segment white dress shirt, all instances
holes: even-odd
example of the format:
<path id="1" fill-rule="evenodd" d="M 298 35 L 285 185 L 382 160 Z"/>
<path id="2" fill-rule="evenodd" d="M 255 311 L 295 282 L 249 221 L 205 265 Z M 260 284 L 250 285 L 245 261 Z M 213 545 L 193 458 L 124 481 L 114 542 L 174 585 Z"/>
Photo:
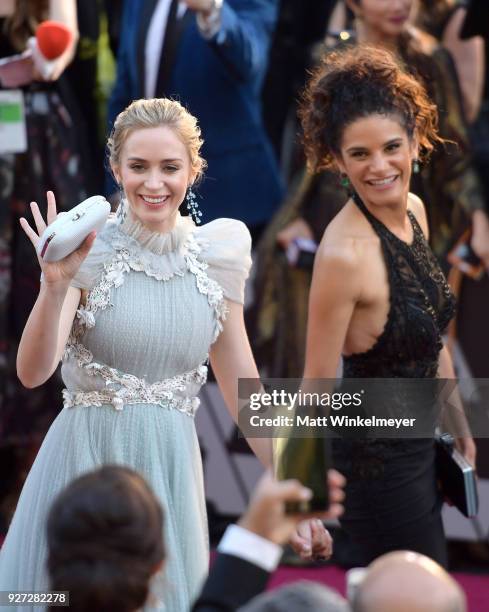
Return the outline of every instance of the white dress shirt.
<path id="1" fill-rule="evenodd" d="M 150 22 L 145 43 L 145 69 L 144 94 L 146 98 L 153 98 L 156 93 L 156 87 L 161 55 L 163 47 L 167 23 L 171 4 L 171 0 L 158 0 Z M 187 9 L 185 2 L 179 2 L 177 13 L 177 19 L 182 19 Z"/>
<path id="2" fill-rule="evenodd" d="M 271 573 L 276 569 L 282 555 L 282 547 L 266 539 L 235 524 L 227 528 L 218 546 L 217 550 L 221 553 L 229 554 L 238 557 L 251 563 Z"/>

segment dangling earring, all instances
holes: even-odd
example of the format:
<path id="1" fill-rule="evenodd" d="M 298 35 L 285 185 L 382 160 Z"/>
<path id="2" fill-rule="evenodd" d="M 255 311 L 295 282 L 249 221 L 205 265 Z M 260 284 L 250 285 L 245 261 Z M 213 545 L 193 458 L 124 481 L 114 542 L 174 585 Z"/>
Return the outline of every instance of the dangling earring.
<path id="1" fill-rule="evenodd" d="M 343 188 L 348 189 L 350 186 L 350 181 L 347 175 L 348 174 L 342 173 L 340 178 L 340 182 Z"/>
<path id="2" fill-rule="evenodd" d="M 412 170 L 413 174 L 418 174 L 420 171 L 420 166 L 419 161 L 418 159 L 414 159 L 412 163 Z"/>
<path id="3" fill-rule="evenodd" d="M 117 209 L 116 216 L 120 223 L 123 223 L 126 217 L 127 212 L 124 197 L 124 192 L 121 183 L 118 183 L 119 193 L 119 204 Z"/>
<path id="4" fill-rule="evenodd" d="M 185 200 L 186 200 L 186 205 L 190 215 L 193 219 L 196 224 L 200 224 L 201 222 L 202 213 L 199 209 L 198 202 L 197 204 L 196 196 L 192 189 L 192 186 L 189 186 L 187 192 Z"/>

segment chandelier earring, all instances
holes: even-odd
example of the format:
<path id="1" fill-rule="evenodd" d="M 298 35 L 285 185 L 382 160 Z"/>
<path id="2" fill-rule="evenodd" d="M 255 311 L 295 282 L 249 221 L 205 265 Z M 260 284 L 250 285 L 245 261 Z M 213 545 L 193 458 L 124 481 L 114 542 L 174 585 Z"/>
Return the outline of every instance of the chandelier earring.
<path id="1" fill-rule="evenodd" d="M 125 219 L 127 214 L 126 205 L 124 197 L 124 191 L 122 185 L 122 183 L 118 183 L 119 195 L 119 204 L 116 212 L 116 216 L 120 223 L 123 223 Z"/>
<path id="2" fill-rule="evenodd" d="M 187 190 L 185 200 L 186 204 L 189 214 L 197 225 L 201 223 L 202 212 L 199 208 L 197 201 L 196 195 L 193 190 L 191 184 Z"/>
<path id="3" fill-rule="evenodd" d="M 420 164 L 418 159 L 414 159 L 412 163 L 412 170 L 413 174 L 418 174 L 420 171 Z"/>

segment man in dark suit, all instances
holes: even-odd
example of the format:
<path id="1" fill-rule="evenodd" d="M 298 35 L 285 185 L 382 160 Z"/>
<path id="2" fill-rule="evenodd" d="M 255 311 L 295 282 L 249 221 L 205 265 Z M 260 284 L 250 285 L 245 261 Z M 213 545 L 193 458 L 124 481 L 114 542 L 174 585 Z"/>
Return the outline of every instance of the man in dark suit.
<path id="1" fill-rule="evenodd" d="M 311 491 L 305 488 L 297 481 L 275 481 L 270 474 L 265 474 L 259 483 L 246 512 L 237 524 L 229 526 L 218 547 L 218 554 L 200 596 L 193 607 L 191 612 L 232 612 L 263 591 L 271 574 L 276 568 L 282 555 L 282 545 L 289 541 L 301 520 L 301 515 L 287 515 L 284 510 L 286 501 L 298 501 L 310 498 Z M 336 518 L 343 512 L 342 501 L 344 497 L 343 487 L 346 480 L 337 472 L 331 469 L 328 474 L 329 497 L 331 501 L 330 509 L 321 515 L 321 519 Z M 324 531 L 321 521 L 318 517 L 316 525 L 311 521 L 311 555 L 318 557 L 328 558 L 332 552 L 332 541 L 328 533 Z"/>
<path id="2" fill-rule="evenodd" d="M 260 92 L 267 65 L 269 47 L 276 20 L 278 0 L 126 0 L 120 42 L 116 81 L 109 105 L 109 122 L 134 99 L 145 97 L 171 97 L 179 99 L 199 121 L 204 139 L 203 155 L 209 164 L 206 177 L 199 188 L 204 222 L 222 216 L 243 220 L 253 229 L 266 223 L 281 200 L 282 187 L 276 160 L 262 124 Z"/>

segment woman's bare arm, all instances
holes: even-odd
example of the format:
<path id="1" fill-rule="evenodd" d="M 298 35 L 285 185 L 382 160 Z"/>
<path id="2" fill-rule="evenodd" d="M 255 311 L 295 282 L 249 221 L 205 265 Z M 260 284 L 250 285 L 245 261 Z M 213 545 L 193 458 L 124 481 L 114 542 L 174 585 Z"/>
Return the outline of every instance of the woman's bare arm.
<path id="1" fill-rule="evenodd" d="M 55 66 L 53 71 L 49 77 L 49 80 L 56 80 L 64 71 L 74 58 L 79 38 L 76 0 L 50 0 L 49 5 L 49 19 L 55 21 L 62 23 L 68 27 L 72 33 L 72 38 L 67 48 L 64 52 L 55 62 Z"/>
<path id="2" fill-rule="evenodd" d="M 53 288 L 42 282 L 40 292 L 23 332 L 17 355 L 17 374 L 24 387 L 32 388 L 42 384 L 52 376 L 62 356 L 80 300 L 81 290 L 71 287 L 57 287 Z"/>
<path id="3" fill-rule="evenodd" d="M 354 241 L 350 240 L 340 245 L 322 243 L 316 257 L 309 301 L 309 312 L 304 379 L 335 378 L 348 329 L 355 306 L 359 298 L 361 285 L 359 263 Z"/>
<path id="4" fill-rule="evenodd" d="M 476 448 L 465 413 L 462 399 L 459 392 L 458 387 L 456 387 L 450 397 L 446 407 L 445 412 L 442 416 L 442 420 L 445 427 L 454 436 L 458 449 L 464 456 L 471 465 L 476 466 Z M 439 359 L 438 376 L 441 379 L 456 379 L 453 362 L 447 347 L 445 345 L 440 353 Z"/>
<path id="5" fill-rule="evenodd" d="M 484 86 L 485 72 L 484 42 L 482 37 L 474 37 L 467 40 L 461 40 L 460 35 L 466 13 L 466 9 L 461 8 L 453 14 L 444 31 L 442 42 L 443 46 L 449 50 L 454 60 L 462 92 L 463 104 L 466 117 L 469 123 L 474 122 L 478 115 L 480 108 Z"/>
<path id="6" fill-rule="evenodd" d="M 238 400 L 238 378 L 259 379 L 259 375 L 250 346 L 244 322 L 243 311 L 243 306 L 235 302 L 228 301 L 228 312 L 224 325 L 223 330 L 214 344 L 211 348 L 210 359 L 215 376 L 229 412 L 237 425 L 239 407 Z M 255 454 L 265 466 L 270 466 L 272 461 L 272 444 L 270 439 L 260 438 L 246 439 Z"/>
<path id="7" fill-rule="evenodd" d="M 80 300 L 81 290 L 69 286 L 90 250 L 95 238 L 95 232 L 91 232 L 78 249 L 60 261 L 49 263 L 38 257 L 43 279 L 38 297 L 23 332 L 17 355 L 17 373 L 24 386 L 31 388 L 42 384 L 52 375 L 62 355 Z M 47 224 L 42 215 L 36 202 L 31 202 L 31 208 L 36 228 L 33 229 L 25 218 L 20 219 L 21 226 L 36 250 L 41 236 L 47 225 L 51 224 L 57 217 L 55 196 L 52 192 L 47 192 Z"/>

